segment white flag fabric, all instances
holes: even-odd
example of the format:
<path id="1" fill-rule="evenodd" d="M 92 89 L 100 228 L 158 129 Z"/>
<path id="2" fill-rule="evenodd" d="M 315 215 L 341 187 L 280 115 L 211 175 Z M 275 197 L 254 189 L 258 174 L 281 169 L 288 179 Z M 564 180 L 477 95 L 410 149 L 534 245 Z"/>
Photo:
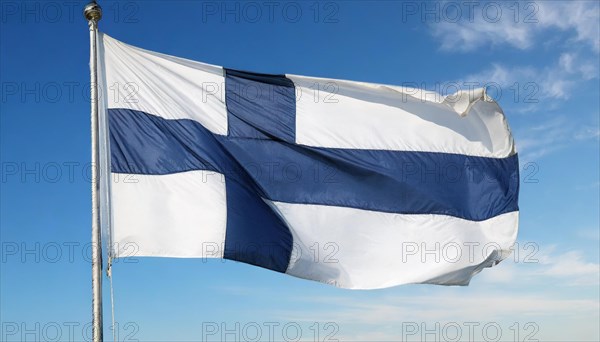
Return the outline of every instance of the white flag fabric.
<path id="1" fill-rule="evenodd" d="M 98 51 L 101 93 L 102 194 L 102 219 L 112 256 L 203 257 L 225 258 L 345 288 L 372 289 L 411 283 L 467 285 L 473 275 L 507 257 L 517 236 L 519 175 L 517 154 L 507 122 L 501 108 L 480 89 L 462 92 L 446 97 L 423 90 L 386 85 L 291 75 L 268 75 L 228 69 L 139 49 L 100 33 Z"/>

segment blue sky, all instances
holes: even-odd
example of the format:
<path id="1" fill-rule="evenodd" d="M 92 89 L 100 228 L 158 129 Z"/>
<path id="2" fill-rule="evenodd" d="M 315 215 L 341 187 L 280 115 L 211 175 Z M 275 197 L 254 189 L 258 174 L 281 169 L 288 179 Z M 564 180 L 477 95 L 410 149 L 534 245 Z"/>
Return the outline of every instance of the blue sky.
<path id="1" fill-rule="evenodd" d="M 115 312 L 120 340 L 252 340 L 259 332 L 261 340 L 296 340 L 311 341 L 327 339 L 366 340 L 452 339 L 460 332 L 461 340 L 493 340 L 499 331 L 501 340 L 533 339 L 546 340 L 599 340 L 600 299 L 599 246 L 600 145 L 599 2 L 481 2 L 469 7 L 463 2 L 293 2 L 99 1 L 105 12 L 99 29 L 120 40 L 147 49 L 232 68 L 269 73 L 287 73 L 401 85 L 416 85 L 440 92 L 450 83 L 478 82 L 488 86 L 505 111 L 514 134 L 521 159 L 521 219 L 517 253 L 499 265 L 476 276 L 469 287 L 404 286 L 381 290 L 361 291 L 342 290 L 242 264 L 222 260 L 148 259 L 118 260 L 114 266 Z M 91 313 L 89 246 L 90 234 L 88 29 L 80 13 L 85 2 L 2 1 L 0 9 L 1 147 L 1 250 L 0 302 L 1 340 L 53 340 L 85 340 Z M 110 340 L 110 298 L 105 285 L 105 336 Z"/>

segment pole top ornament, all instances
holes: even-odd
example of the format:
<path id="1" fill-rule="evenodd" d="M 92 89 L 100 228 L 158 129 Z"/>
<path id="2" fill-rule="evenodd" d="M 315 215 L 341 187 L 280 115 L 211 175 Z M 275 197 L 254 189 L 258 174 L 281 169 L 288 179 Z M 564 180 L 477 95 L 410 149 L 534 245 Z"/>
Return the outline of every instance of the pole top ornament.
<path id="1" fill-rule="evenodd" d="M 91 1 L 91 2 L 87 4 L 84 8 L 83 13 L 85 18 L 89 21 L 93 21 L 98 22 L 102 17 L 102 10 L 100 6 L 95 2 L 97 1 Z"/>

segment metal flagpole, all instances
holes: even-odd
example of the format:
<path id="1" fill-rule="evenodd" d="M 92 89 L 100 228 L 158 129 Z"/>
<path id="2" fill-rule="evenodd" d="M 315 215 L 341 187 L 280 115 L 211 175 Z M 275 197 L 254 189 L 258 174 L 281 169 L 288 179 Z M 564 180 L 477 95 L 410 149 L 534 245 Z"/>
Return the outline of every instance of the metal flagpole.
<path id="1" fill-rule="evenodd" d="M 97 51 L 96 47 L 98 30 L 97 25 L 102 16 L 101 7 L 94 1 L 86 5 L 83 12 L 84 16 L 88 22 L 90 33 L 90 54 L 91 108 L 91 126 L 92 184 L 91 188 L 92 204 L 92 285 L 93 296 L 92 300 L 93 314 L 92 326 L 93 342 L 103 342 L 102 305 L 102 257 L 101 236 L 99 218 L 99 200 L 98 195 L 99 181 L 98 127 L 98 99 L 97 64 Z"/>

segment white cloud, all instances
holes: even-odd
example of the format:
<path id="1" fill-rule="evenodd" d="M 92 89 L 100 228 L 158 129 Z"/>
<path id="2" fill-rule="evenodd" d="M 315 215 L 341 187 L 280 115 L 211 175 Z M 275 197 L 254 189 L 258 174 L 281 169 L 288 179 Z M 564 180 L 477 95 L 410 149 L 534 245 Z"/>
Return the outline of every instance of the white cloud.
<path id="1" fill-rule="evenodd" d="M 596 324 L 600 305 L 596 299 L 570 299 L 544 294 L 540 291 L 536 293 L 502 291 L 502 289 L 488 289 L 484 291 L 459 291 L 458 289 L 446 288 L 438 291 L 425 291 L 421 294 L 404 294 L 400 290 L 396 294 L 374 299 L 366 299 L 359 296 L 316 297 L 298 298 L 304 302 L 322 305 L 321 309 L 317 309 L 313 306 L 308 310 L 281 311 L 276 315 L 282 319 L 297 322 L 335 322 L 340 328 L 336 338 L 355 341 L 372 340 L 378 341 L 419 340 L 423 338 L 421 334 L 407 334 L 405 327 L 416 324 L 420 329 L 432 331 L 437 337 L 429 336 L 431 340 L 443 340 L 443 334 L 436 327 L 443 326 L 449 323 L 461 326 L 463 333 L 467 331 L 467 324 L 477 327 L 470 339 L 465 333 L 464 340 L 485 340 L 481 327 L 491 322 L 501 328 L 504 341 L 512 340 L 515 324 L 524 325 L 532 322 L 538 332 L 532 337 L 544 340 L 558 340 L 575 337 L 576 333 L 588 338 L 581 338 L 576 340 L 593 340 L 598 334 Z M 571 321 L 576 322 L 579 326 L 567 324 Z"/>
<path id="2" fill-rule="evenodd" d="M 576 33 L 574 40 L 584 42 L 590 45 L 596 52 L 600 51 L 600 9 L 598 1 L 538 1 L 539 11 L 539 21 L 542 28 L 557 28 L 561 30 L 574 30 Z"/>
<path id="3" fill-rule="evenodd" d="M 470 51 L 486 45 L 499 46 L 506 45 L 521 49 L 527 49 L 534 45 L 540 34 L 556 30 L 574 34 L 569 43 L 581 42 L 591 47 L 596 53 L 600 51 L 600 41 L 599 30 L 600 14 L 598 2 L 594 1 L 539 1 L 534 3 L 522 2 L 516 7 L 514 2 L 504 3 L 502 7 L 502 16 L 496 20 L 494 11 L 484 11 L 485 5 L 481 4 L 474 8 L 472 17 L 466 16 L 457 22 L 445 19 L 431 25 L 433 35 L 440 41 L 442 50 L 461 51 Z"/>
<path id="4" fill-rule="evenodd" d="M 425 325 L 429 330 L 435 330 L 435 324 L 458 323 L 466 333 L 465 323 L 473 322 L 480 326 L 475 333 L 481 335 L 481 328 L 484 324 L 493 322 L 502 328 L 503 340 L 513 340 L 514 324 L 520 324 L 520 329 L 531 321 L 538 330 L 532 338 L 543 340 L 597 340 L 599 336 L 598 324 L 600 306 L 597 295 L 598 280 L 600 265 L 583 259 L 583 253 L 576 251 L 560 252 L 554 244 L 537 250 L 523 244 L 518 249 L 515 259 L 511 257 L 491 269 L 486 269 L 474 279 L 469 287 L 407 286 L 379 291 L 333 292 L 328 295 L 295 298 L 309 308 L 305 310 L 283 310 L 276 313 L 278 318 L 296 322 L 334 322 L 339 325 L 339 333 L 334 337 L 343 340 L 374 340 L 378 341 L 397 340 L 418 340 L 424 338 L 419 334 L 406 338 L 405 324 L 416 323 L 421 327 Z M 438 328 L 437 340 L 443 340 Z M 482 340 L 481 336 L 474 340 Z"/>
<path id="5" fill-rule="evenodd" d="M 502 90 L 502 95 L 507 101 L 511 100 L 531 110 L 530 104 L 534 104 L 550 100 L 564 100 L 570 98 L 580 81 L 599 78 L 599 72 L 596 59 L 585 58 L 575 53 L 563 53 L 553 65 L 545 67 L 521 66 L 511 67 L 498 63 L 492 64 L 491 68 L 466 77 L 467 81 L 483 84 L 494 83 L 498 84 Z M 548 103 L 544 103 L 544 107 L 547 107 Z"/>
<path id="6" fill-rule="evenodd" d="M 525 163 L 535 161 L 542 157 L 554 152 L 578 143 L 592 143 L 597 146 L 598 140 L 600 137 L 598 123 L 592 123 L 578 117 L 572 118 L 566 115 L 561 115 L 544 121 L 544 123 L 532 126 L 523 127 L 514 131 L 521 162 Z"/>
<path id="7" fill-rule="evenodd" d="M 559 252 L 554 244 L 545 246 L 533 245 L 528 246 L 521 244 L 518 250 L 490 272 L 485 272 L 480 275 L 481 282 L 491 284 L 509 284 L 519 282 L 525 282 L 533 285 L 551 283 L 557 287 L 591 286 L 596 287 L 600 285 L 600 264 L 585 260 L 583 252 L 574 250 Z"/>
<path id="8" fill-rule="evenodd" d="M 578 285 L 585 286 L 587 285 L 598 286 L 600 281 L 600 265 L 597 263 L 588 262 L 584 261 L 583 254 L 579 251 L 570 251 L 563 254 L 553 257 L 550 262 L 546 264 L 542 264 L 543 268 L 539 274 L 543 276 L 548 276 L 554 278 L 561 278 L 568 285 Z"/>
<path id="9" fill-rule="evenodd" d="M 507 44 L 520 49 L 524 49 L 529 48 L 532 44 L 532 35 L 528 27 L 521 25 L 515 25 L 513 22 L 505 20 L 494 23 L 488 22 L 480 16 L 476 16 L 473 22 L 466 21 L 456 23 L 444 21 L 432 25 L 432 34 L 440 41 L 442 50 L 453 51 L 471 51 L 488 44 L 493 46 Z"/>
<path id="10" fill-rule="evenodd" d="M 522 126 L 514 130 L 517 141 L 517 147 L 523 161 L 532 161 L 577 142 L 589 141 L 600 137 L 600 130 L 596 119 L 590 119 L 580 113 L 576 115 L 570 112 L 570 108 L 562 105 L 567 100 L 578 96 L 578 90 L 587 87 L 583 82 L 587 80 L 600 78 L 596 58 L 585 58 L 576 53 L 563 53 L 554 64 L 545 67 L 523 66 L 510 67 L 496 62 L 488 69 L 466 77 L 464 83 L 471 82 L 494 85 L 489 87 L 490 94 L 500 102 L 507 113 L 529 113 L 543 111 L 544 115 L 551 111 L 557 113 L 550 119 L 538 120 L 534 126 Z M 597 117 L 598 113 L 590 112 L 589 117 Z"/>
<path id="11" fill-rule="evenodd" d="M 509 65 L 505 63 L 493 63 L 489 68 L 465 77 L 463 84 L 475 83 L 488 86 L 489 94 L 498 100 L 507 114 L 520 113 L 535 113 L 544 117 L 537 117 L 537 122 L 546 122 L 545 127 L 541 128 L 523 125 L 513 127 L 522 161 L 532 161 L 578 142 L 597 140 L 600 136 L 597 120 L 588 118 L 598 116 L 597 104 L 593 103 L 588 106 L 585 113 L 571 113 L 573 106 L 563 106 L 567 100 L 579 107 L 580 94 L 588 98 L 590 94 L 590 80 L 596 81 L 600 76 L 598 57 L 600 38 L 600 1 L 541 1 L 536 3 L 535 23 L 526 22 L 525 17 L 532 12 L 523 10 L 532 2 L 521 2 L 518 7 L 521 12 L 515 13 L 515 2 L 503 3 L 503 15 L 497 23 L 482 15 L 483 2 L 477 6 L 480 10 L 471 17 L 466 16 L 456 23 L 444 20 L 432 24 L 432 32 L 440 41 L 442 49 L 465 51 L 487 46 L 505 45 L 523 49 L 530 48 L 541 40 L 546 40 L 548 44 L 565 49 L 554 62 L 546 65 Z M 596 54 L 583 51 L 582 46 L 591 46 Z M 521 19 L 515 21 L 515 14 Z M 556 118 L 548 119 L 549 114 Z M 565 42 L 565 36 L 571 37 Z"/>
<path id="12" fill-rule="evenodd" d="M 578 237 L 582 238 L 583 239 L 595 241 L 600 241 L 600 228 L 598 227 L 594 229 L 587 229 L 581 230 L 577 232 Z M 596 182 L 590 187 L 597 188 L 600 184 L 600 182 Z"/>
<path id="13" fill-rule="evenodd" d="M 590 139 L 599 138 L 600 136 L 600 128 L 596 127 L 585 127 L 580 130 L 580 131 L 576 133 L 575 138 L 577 140 L 586 140 Z"/>
<path id="14" fill-rule="evenodd" d="M 431 291 L 424 295 L 390 295 L 383 298 L 379 298 L 376 302 L 349 300 L 345 297 L 317 297 L 303 298 L 303 300 L 319 303 L 336 307 L 336 312 L 316 313 L 306 316 L 301 312 L 282 312 L 281 317 L 291 321 L 326 321 L 331 319 L 350 323 L 373 324 L 383 324 L 401 321 L 443 321 L 458 320 L 467 321 L 475 319 L 490 321 L 522 314 L 530 316 L 550 316 L 560 312 L 572 314 L 581 314 L 592 313 L 600 308 L 600 304 L 594 300 L 554 298 L 542 294 L 536 295 L 511 293 L 496 289 L 493 294 L 488 291 L 454 291 L 457 289 L 444 289 L 440 291 Z M 493 311 L 482 310 L 482 308 L 493 308 Z"/>
<path id="15" fill-rule="evenodd" d="M 543 124 L 527 128 L 516 132 L 517 142 L 520 158 L 524 162 L 534 161 L 550 153 L 561 149 L 565 147 L 573 141 L 574 124 L 570 122 L 564 117 L 557 117 L 548 121 Z"/>

